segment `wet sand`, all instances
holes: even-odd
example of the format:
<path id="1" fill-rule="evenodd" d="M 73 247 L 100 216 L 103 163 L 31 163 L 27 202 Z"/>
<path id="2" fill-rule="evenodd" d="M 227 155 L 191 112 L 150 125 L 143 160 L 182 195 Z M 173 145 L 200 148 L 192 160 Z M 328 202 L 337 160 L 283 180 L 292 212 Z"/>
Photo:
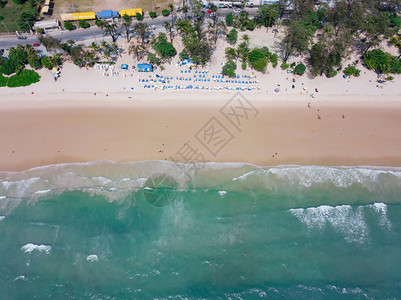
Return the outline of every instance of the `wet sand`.
<path id="1" fill-rule="evenodd" d="M 353 96 L 345 96 L 342 102 L 327 96 L 325 100 L 308 104 L 307 100 L 297 101 L 263 101 L 252 98 L 252 105 L 240 110 L 233 101 L 223 109 L 230 97 L 224 96 L 215 101 L 192 100 L 183 104 L 181 100 L 145 101 L 139 102 L 123 100 L 106 101 L 102 98 L 77 101 L 71 101 L 62 93 L 66 100 L 42 99 L 28 103 L 18 100 L 5 102 L 0 110 L 0 133 L 2 144 L 0 151 L 0 171 L 17 171 L 54 163 L 88 162 L 108 159 L 114 161 L 171 160 L 189 163 L 205 161 L 228 162 L 247 162 L 262 166 L 289 164 L 314 165 L 354 165 L 401 166 L 401 103 L 392 101 L 385 102 L 369 101 L 362 102 L 348 101 Z"/>

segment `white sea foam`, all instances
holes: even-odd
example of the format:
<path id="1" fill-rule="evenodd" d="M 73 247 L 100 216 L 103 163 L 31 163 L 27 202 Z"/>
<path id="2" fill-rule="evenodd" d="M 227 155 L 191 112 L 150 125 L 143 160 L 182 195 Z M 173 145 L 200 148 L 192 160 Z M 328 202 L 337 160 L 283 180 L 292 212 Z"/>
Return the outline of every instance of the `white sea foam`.
<path id="1" fill-rule="evenodd" d="M 49 189 L 45 190 L 40 190 L 35 192 L 35 194 L 45 194 L 51 192 L 51 190 Z"/>
<path id="2" fill-rule="evenodd" d="M 351 242 L 356 242 L 361 243 L 365 242 L 368 236 L 368 230 L 362 211 L 363 207 L 359 207 L 354 211 L 350 205 L 343 205 L 334 207 L 325 205 L 321 206 L 304 209 L 303 208 L 295 209 L 290 209 L 290 212 L 309 228 L 312 229 L 316 228 L 322 230 L 329 224 L 337 231 L 343 234 L 346 241 Z"/>
<path id="3" fill-rule="evenodd" d="M 5 219 L 5 216 L 0 216 L 0 222 Z"/>
<path id="4" fill-rule="evenodd" d="M 27 245 L 22 246 L 20 250 L 21 250 L 27 253 L 31 253 L 32 251 L 36 250 L 40 252 L 45 252 L 43 253 L 49 254 L 52 248 L 51 246 L 47 245 L 38 245 L 31 243 L 25 244 Z"/>
<path id="5" fill-rule="evenodd" d="M 6 196 L 0 196 L 0 200 L 5 199 L 6 199 Z"/>
<path id="6" fill-rule="evenodd" d="M 225 191 L 221 190 L 223 191 L 218 191 L 218 194 L 223 197 L 226 193 L 227 195 L 227 191 Z"/>
<path id="7" fill-rule="evenodd" d="M 332 167 L 310 166 L 298 166 L 296 167 L 286 167 L 270 168 L 265 171 L 267 172 L 288 180 L 294 183 L 299 184 L 305 187 L 309 187 L 315 183 L 320 183 L 329 182 L 339 187 L 347 187 L 355 183 L 363 183 L 365 187 L 369 188 L 372 182 L 378 181 L 378 176 L 382 174 L 389 174 L 396 177 L 397 179 L 401 179 L 401 171 L 397 167 L 397 171 L 387 170 L 383 170 L 375 168 L 349 167 Z"/>
<path id="8" fill-rule="evenodd" d="M 94 255 L 91 255 L 87 256 L 87 261 L 98 261 L 99 260 L 98 256 L 93 254 Z"/>
<path id="9" fill-rule="evenodd" d="M 388 230 L 391 230 L 392 225 L 391 224 L 387 217 L 387 205 L 383 203 L 375 203 L 371 205 L 368 205 L 368 207 L 372 208 L 379 216 L 379 226 Z"/>
<path id="10" fill-rule="evenodd" d="M 19 275 L 21 276 L 16 277 L 13 281 L 21 280 L 26 281 L 26 277 L 23 275 Z"/>
<path id="11" fill-rule="evenodd" d="M 247 178 L 251 175 L 255 173 L 255 170 L 251 171 L 250 171 L 244 174 L 234 178 L 231 180 L 234 181 L 243 180 Z"/>

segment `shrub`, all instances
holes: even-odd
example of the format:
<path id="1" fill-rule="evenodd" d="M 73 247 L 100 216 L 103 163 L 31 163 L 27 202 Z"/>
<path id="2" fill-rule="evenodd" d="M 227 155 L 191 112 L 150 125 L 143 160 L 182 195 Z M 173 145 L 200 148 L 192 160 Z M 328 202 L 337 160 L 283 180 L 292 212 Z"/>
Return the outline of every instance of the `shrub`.
<path id="1" fill-rule="evenodd" d="M 369 69 L 374 69 L 378 72 L 383 73 L 401 73 L 401 61 L 396 57 L 391 55 L 390 53 L 384 52 L 380 49 L 376 49 L 369 51 L 365 54 L 363 58 L 366 65 Z"/>
<path id="2" fill-rule="evenodd" d="M 153 11 L 150 11 L 149 14 L 149 16 L 153 19 L 157 17 L 157 13 Z"/>
<path id="3" fill-rule="evenodd" d="M 99 19 L 96 19 L 95 21 L 95 25 L 99 27 L 102 27 L 103 23 L 103 21 Z"/>
<path id="4" fill-rule="evenodd" d="M 243 61 L 241 65 L 241 67 L 244 71 L 245 69 L 246 71 L 247 65 L 246 61 Z"/>
<path id="5" fill-rule="evenodd" d="M 360 74 L 360 70 L 359 70 L 353 65 L 349 65 L 345 68 L 344 73 L 348 76 L 350 76 L 355 75 L 353 76 L 358 77 Z"/>
<path id="6" fill-rule="evenodd" d="M 253 20 L 249 20 L 251 21 L 248 21 L 246 25 L 246 29 L 252 31 L 254 30 L 256 26 L 254 21 Z"/>
<path id="7" fill-rule="evenodd" d="M 11 61 L 12 60 L 6 60 L 0 67 L 0 73 L 7 75 L 9 75 L 15 72 L 17 67 L 18 66 Z"/>
<path id="8" fill-rule="evenodd" d="M 235 44 L 237 41 L 238 35 L 238 31 L 236 29 L 232 29 L 227 35 L 226 37 L 228 42 L 232 44 Z"/>
<path id="9" fill-rule="evenodd" d="M 70 31 L 75 29 L 75 27 L 70 21 L 66 21 L 65 23 L 64 21 L 64 27 L 65 29 L 70 30 Z"/>
<path id="10" fill-rule="evenodd" d="M 143 19 L 143 15 L 139 13 L 136 14 L 136 18 L 138 21 L 142 21 Z"/>
<path id="11" fill-rule="evenodd" d="M 228 13 L 225 18 L 226 24 L 228 26 L 232 26 L 234 21 L 234 18 L 232 13 Z"/>
<path id="12" fill-rule="evenodd" d="M 262 50 L 258 48 L 254 48 L 251 52 L 250 50 L 248 57 L 250 66 L 254 69 L 258 71 L 264 72 L 266 70 L 267 64 L 268 63 L 267 58 L 265 54 Z"/>
<path id="13" fill-rule="evenodd" d="M 291 66 L 285 62 L 283 62 L 280 67 L 282 67 L 280 68 L 284 70 L 287 69 Z"/>
<path id="14" fill-rule="evenodd" d="M 79 20 L 79 27 L 83 28 L 85 29 L 90 27 L 90 24 L 85 20 Z"/>
<path id="15" fill-rule="evenodd" d="M 0 87 L 4 87 L 8 84 L 7 83 L 8 78 L 3 76 L 4 75 L 0 74 Z"/>
<path id="16" fill-rule="evenodd" d="M 333 69 L 331 69 L 331 70 L 327 72 L 326 76 L 329 78 L 335 77 L 337 75 L 337 71 L 336 71 Z"/>
<path id="17" fill-rule="evenodd" d="M 186 49 L 183 49 L 183 50 L 179 55 L 180 60 L 187 59 L 189 58 L 189 54 L 187 53 Z"/>
<path id="18" fill-rule="evenodd" d="M 385 80 L 390 81 L 394 79 L 394 77 L 392 76 L 387 76 L 385 79 Z"/>
<path id="19" fill-rule="evenodd" d="M 295 73 L 299 75 L 303 75 L 306 70 L 306 66 L 303 64 L 301 63 L 299 64 L 295 67 L 294 72 Z"/>
<path id="20" fill-rule="evenodd" d="M 278 64 L 278 57 L 277 53 L 274 53 L 270 55 L 270 61 L 272 64 L 273 68 L 276 68 Z"/>
<path id="21" fill-rule="evenodd" d="M 236 71 L 236 65 L 232 60 L 228 60 L 224 66 L 223 65 L 222 71 L 223 75 L 226 75 L 232 78 L 235 78 L 236 76 L 235 69 Z"/>
<path id="22" fill-rule="evenodd" d="M 162 15 L 165 17 L 169 16 L 170 14 L 170 10 L 166 9 L 163 9 L 162 11 Z"/>
<path id="23" fill-rule="evenodd" d="M 40 78 L 39 74 L 32 70 L 23 70 L 20 74 L 11 76 L 8 81 L 8 87 L 14 87 L 27 86 L 37 82 L 41 79 Z"/>

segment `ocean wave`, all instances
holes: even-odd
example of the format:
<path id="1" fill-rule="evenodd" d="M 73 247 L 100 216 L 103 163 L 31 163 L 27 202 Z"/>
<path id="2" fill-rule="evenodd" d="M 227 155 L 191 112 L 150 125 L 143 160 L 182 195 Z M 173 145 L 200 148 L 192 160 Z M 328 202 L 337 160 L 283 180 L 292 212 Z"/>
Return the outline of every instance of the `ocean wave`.
<path id="1" fill-rule="evenodd" d="M 37 250 L 35 251 L 43 252 L 47 254 L 49 254 L 52 249 L 52 247 L 48 245 L 38 245 L 31 243 L 25 244 L 27 245 L 22 246 L 20 250 L 25 252 L 26 253 L 32 253 L 30 252 Z"/>
<path id="2" fill-rule="evenodd" d="M 6 202 L 14 199 L 25 199 L 36 200 L 51 193 L 59 193 L 78 190 L 97 195 L 103 195 L 112 201 L 125 196 L 130 192 L 145 188 L 156 188 L 168 185 L 178 189 L 198 188 L 203 189 L 216 189 L 216 191 L 239 191 L 251 189 L 270 190 L 284 190 L 288 188 L 305 189 L 316 186 L 320 188 L 326 184 L 328 189 L 332 186 L 339 188 L 346 188 L 356 184 L 369 191 L 398 194 L 401 189 L 401 168 L 371 167 L 334 167 L 312 166 L 291 166 L 259 167 L 254 165 L 242 163 L 228 163 L 182 164 L 166 161 L 149 161 L 122 163 L 118 163 L 110 161 L 100 161 L 91 163 L 81 163 L 50 165 L 36 168 L 21 172 L 0 172 L 0 209 L 5 206 Z"/>
<path id="3" fill-rule="evenodd" d="M 348 242 L 353 242 L 362 243 L 367 242 L 369 231 L 364 211 L 367 208 L 374 211 L 379 217 L 379 226 L 387 230 L 391 230 L 391 223 L 387 217 L 387 205 L 383 203 L 375 203 L 371 205 L 361 206 L 354 208 L 349 205 L 334 206 L 324 205 L 316 207 L 291 209 L 289 210 L 300 222 L 304 224 L 310 229 L 315 229 L 322 230 L 329 226 L 344 235 L 344 239 Z"/>

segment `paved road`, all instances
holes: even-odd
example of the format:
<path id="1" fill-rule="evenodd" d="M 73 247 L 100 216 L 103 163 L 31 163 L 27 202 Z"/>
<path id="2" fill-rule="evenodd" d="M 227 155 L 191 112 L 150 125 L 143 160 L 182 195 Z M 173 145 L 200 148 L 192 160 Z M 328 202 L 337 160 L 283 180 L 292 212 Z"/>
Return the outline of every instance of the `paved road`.
<path id="1" fill-rule="evenodd" d="M 52 37 L 59 39 L 64 42 L 69 40 L 80 41 L 99 38 L 103 37 L 103 30 L 96 26 L 86 29 L 77 29 L 73 31 L 63 30 L 55 30 L 49 33 Z M 25 45 L 26 44 L 32 44 L 38 42 L 36 36 L 30 35 L 24 40 L 19 39 L 15 36 L 0 36 L 0 49 L 6 49 L 12 47 L 14 47 L 19 44 Z M 161 17 L 161 16 L 154 19 L 148 19 L 144 21 L 149 25 L 153 25 L 157 28 L 162 27 L 165 21 L 171 22 L 171 17 Z M 219 9 L 218 13 L 220 17 L 224 18 L 226 14 L 233 10 L 231 9 Z M 256 14 L 256 9 L 247 8 L 247 10 L 251 18 Z"/>

